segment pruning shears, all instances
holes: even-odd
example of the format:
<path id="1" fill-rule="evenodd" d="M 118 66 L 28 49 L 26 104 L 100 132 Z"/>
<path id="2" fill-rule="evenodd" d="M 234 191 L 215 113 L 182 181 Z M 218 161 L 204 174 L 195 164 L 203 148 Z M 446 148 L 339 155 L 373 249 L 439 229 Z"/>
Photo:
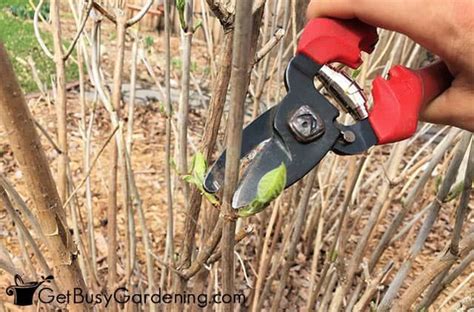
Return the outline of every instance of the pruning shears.
<path id="1" fill-rule="evenodd" d="M 379 76 L 373 82 L 372 88 L 373 108 L 369 110 L 364 92 L 353 79 L 329 64 L 337 62 L 355 69 L 362 65 L 361 52 L 371 53 L 379 39 L 376 28 L 355 19 L 343 20 L 324 18 L 317 18 L 310 21 L 306 26 L 299 41 L 296 54 L 289 62 L 284 77 L 287 94 L 280 103 L 263 113 L 243 130 L 241 158 L 250 158 L 248 166 L 243 174 L 233 198 L 232 207 L 238 209 L 244 207 L 253 201 L 256 195 L 258 183 L 265 174 L 284 163 L 287 169 L 286 188 L 303 178 L 330 150 L 340 155 L 351 155 L 361 153 L 373 146 L 400 141 L 412 136 L 416 130 L 420 108 L 438 95 L 448 87 L 452 79 L 444 63 L 439 62 L 418 70 L 412 70 L 398 65 L 390 69 L 386 80 Z M 215 193 L 223 186 L 226 156 L 225 150 L 210 168 L 204 182 L 204 188 L 210 193 Z M 355 121 L 352 125 L 344 125 L 335 120 L 341 112 L 315 86 L 314 81 L 316 77 L 337 102 L 341 108 L 350 114 Z"/>

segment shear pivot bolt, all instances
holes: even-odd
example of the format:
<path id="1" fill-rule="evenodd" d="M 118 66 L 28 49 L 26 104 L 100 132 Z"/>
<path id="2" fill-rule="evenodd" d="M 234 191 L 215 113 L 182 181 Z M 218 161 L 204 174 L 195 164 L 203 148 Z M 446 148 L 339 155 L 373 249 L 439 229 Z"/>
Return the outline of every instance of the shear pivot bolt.
<path id="1" fill-rule="evenodd" d="M 308 105 L 303 105 L 293 114 L 289 121 L 289 125 L 297 140 L 304 143 L 312 141 L 324 133 L 324 124 L 321 118 L 314 112 L 311 109 Z"/>
<path id="2" fill-rule="evenodd" d="M 348 143 L 352 143 L 355 142 L 356 138 L 356 136 L 354 132 L 347 130 L 348 131 L 343 131 L 342 134 L 344 141 Z"/>

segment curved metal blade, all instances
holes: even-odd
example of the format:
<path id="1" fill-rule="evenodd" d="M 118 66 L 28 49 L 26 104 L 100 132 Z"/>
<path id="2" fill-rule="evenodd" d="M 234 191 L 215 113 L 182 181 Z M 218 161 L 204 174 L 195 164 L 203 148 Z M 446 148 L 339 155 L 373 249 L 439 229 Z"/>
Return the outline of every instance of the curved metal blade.
<path id="1" fill-rule="evenodd" d="M 271 108 L 261 115 L 247 126 L 243 131 L 242 135 L 241 158 L 246 156 L 261 143 L 270 139 L 273 135 L 273 123 L 277 105 Z M 225 171 L 226 151 L 224 150 L 214 164 L 213 164 L 205 178 L 204 187 L 208 193 L 216 193 L 224 183 L 225 175 Z"/>
<path id="2" fill-rule="evenodd" d="M 244 207 L 248 205 L 256 198 L 259 182 L 266 173 L 274 169 L 284 163 L 287 169 L 287 179 L 285 188 L 290 186 L 307 174 L 310 170 L 316 166 L 332 147 L 326 140 L 318 140 L 313 142 L 310 154 L 308 154 L 307 145 L 292 145 L 290 150 L 279 137 L 275 136 L 270 141 L 266 142 L 246 170 L 233 197 L 232 207 L 236 209 Z"/>
<path id="3" fill-rule="evenodd" d="M 252 202 L 256 198 L 258 183 L 265 174 L 279 166 L 283 161 L 288 169 L 288 167 L 291 163 L 291 156 L 288 150 L 283 146 L 279 140 L 274 138 L 264 143 L 256 156 L 246 170 L 234 194 L 232 204 L 232 208 L 240 208 L 245 206 Z"/>

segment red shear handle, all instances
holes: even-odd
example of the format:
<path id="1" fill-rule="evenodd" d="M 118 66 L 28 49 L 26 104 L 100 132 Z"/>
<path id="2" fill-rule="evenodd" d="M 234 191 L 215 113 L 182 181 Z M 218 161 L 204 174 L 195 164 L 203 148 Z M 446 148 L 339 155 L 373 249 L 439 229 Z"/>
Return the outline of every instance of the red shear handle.
<path id="1" fill-rule="evenodd" d="M 377 77 L 373 83 L 372 93 L 374 102 L 373 108 L 368 119 L 378 139 L 378 144 L 382 144 L 400 141 L 413 135 L 417 127 L 419 112 L 422 106 L 428 103 L 448 88 L 452 80 L 452 76 L 443 62 L 438 62 L 418 70 L 411 70 L 401 66 L 395 66 L 389 72 L 389 79 L 385 80 L 381 77 Z"/>
<path id="2" fill-rule="evenodd" d="M 360 55 L 360 51 L 371 53 L 378 39 L 376 28 L 360 21 L 356 19 L 346 20 L 342 20 L 326 18 L 317 18 L 312 20 L 306 25 L 298 45 L 297 53 L 302 53 L 309 57 L 314 61 L 322 65 L 334 62 L 339 62 L 356 69 L 362 62 Z"/>

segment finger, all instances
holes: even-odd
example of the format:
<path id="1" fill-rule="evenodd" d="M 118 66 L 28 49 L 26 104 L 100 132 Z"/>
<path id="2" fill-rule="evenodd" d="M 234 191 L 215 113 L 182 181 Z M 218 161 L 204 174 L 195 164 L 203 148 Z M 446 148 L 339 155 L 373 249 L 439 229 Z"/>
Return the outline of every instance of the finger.
<path id="1" fill-rule="evenodd" d="M 413 14 L 420 6 L 421 1 L 391 0 L 392 1 L 369 0 L 312 0 L 309 5 L 307 13 L 309 18 L 320 16 L 327 16 L 341 18 L 357 18 L 375 26 L 398 31 L 410 29 L 412 24 L 418 24 L 417 20 L 421 18 L 418 14 Z"/>
<path id="2" fill-rule="evenodd" d="M 474 98 L 474 91 L 470 85 L 461 79 L 457 79 L 453 82 L 452 86 L 432 101 L 423 107 L 420 113 L 420 119 L 429 122 L 450 125 L 465 129 L 469 131 L 474 131 L 474 103 L 472 99 Z"/>
<path id="3" fill-rule="evenodd" d="M 450 72 L 446 64 L 442 61 L 438 61 L 429 65 L 414 71 L 418 75 L 422 82 L 423 88 L 423 97 L 422 104 L 425 105 L 433 101 L 437 97 L 450 87 L 452 83 L 454 78 Z"/>
<path id="4" fill-rule="evenodd" d="M 435 5 L 425 1 L 399 0 L 382 1 L 378 0 L 312 0 L 308 7 L 307 14 L 308 18 L 312 18 L 320 16 L 326 16 L 346 19 L 351 18 L 357 18 L 371 25 L 403 33 L 409 36 L 429 49 L 433 38 L 437 38 L 446 32 L 440 24 L 436 11 L 431 8 Z M 421 14 L 413 12 L 423 12 Z"/>

